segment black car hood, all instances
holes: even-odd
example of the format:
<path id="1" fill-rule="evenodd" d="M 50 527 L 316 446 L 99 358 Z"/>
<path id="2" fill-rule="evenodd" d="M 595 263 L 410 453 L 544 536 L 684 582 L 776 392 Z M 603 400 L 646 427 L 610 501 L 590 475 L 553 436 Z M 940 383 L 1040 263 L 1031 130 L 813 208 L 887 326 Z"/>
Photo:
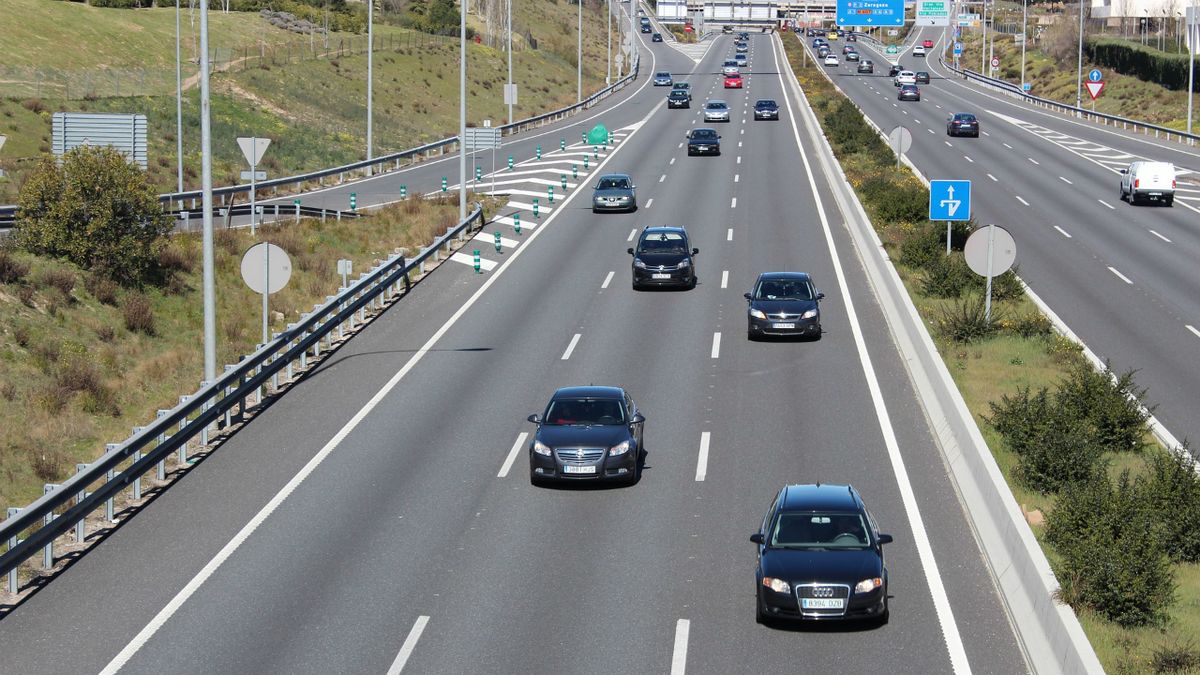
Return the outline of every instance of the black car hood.
<path id="1" fill-rule="evenodd" d="M 642 252 L 637 254 L 637 258 L 648 266 L 657 266 L 661 265 L 668 266 L 675 266 L 684 259 L 689 257 L 682 253 L 654 253 Z"/>
<path id="2" fill-rule="evenodd" d="M 630 434 L 628 427 L 621 425 L 583 426 L 541 425 L 537 432 L 536 439 L 553 448 L 562 447 L 611 447 L 629 438 Z"/>
<path id="3" fill-rule="evenodd" d="M 782 579 L 792 584 L 818 582 L 850 584 L 851 588 L 861 580 L 883 576 L 882 561 L 874 549 L 858 550 L 802 550 L 765 548 L 759 561 L 764 576 Z"/>
<path id="4" fill-rule="evenodd" d="M 817 309 L 818 303 L 813 300 L 756 300 L 752 301 L 751 308 L 760 310 L 769 315 L 782 313 L 793 314 L 801 314 L 811 309 Z"/>

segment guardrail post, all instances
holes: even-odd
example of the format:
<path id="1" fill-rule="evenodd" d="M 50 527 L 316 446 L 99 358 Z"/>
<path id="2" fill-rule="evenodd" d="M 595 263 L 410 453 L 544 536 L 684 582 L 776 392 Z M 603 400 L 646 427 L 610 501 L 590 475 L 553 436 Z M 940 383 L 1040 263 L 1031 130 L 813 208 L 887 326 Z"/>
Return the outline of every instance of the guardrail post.
<path id="1" fill-rule="evenodd" d="M 188 441 L 185 439 L 178 449 L 178 460 L 181 465 L 186 464 L 188 460 L 187 453 L 187 449 Z M 177 433 L 182 433 L 187 424 L 186 418 L 179 420 Z M 183 395 L 179 397 L 179 404 L 183 405 L 193 397 L 190 395 Z"/>
<path id="2" fill-rule="evenodd" d="M 208 445 L 208 440 L 209 424 L 206 424 L 201 427 L 200 436 L 200 447 L 202 449 Z M 201 407 L 201 411 L 202 413 L 208 410 L 211 406 L 211 399 L 204 401 Z M 200 384 L 201 389 L 208 387 L 212 383 L 207 380 L 203 380 Z"/>
<path id="3" fill-rule="evenodd" d="M 18 591 L 18 568 L 15 566 L 8 574 L 8 592 L 15 595 Z M 6 518 L 10 519 L 21 512 L 21 508 L 9 507 L 5 510 L 7 514 Z M 8 541 L 8 546 L 9 550 L 15 548 L 19 543 L 16 532 Z"/>
<path id="4" fill-rule="evenodd" d="M 323 224 L 326 220 L 326 216 L 327 212 L 325 208 L 321 208 L 321 221 Z"/>
<path id="5" fill-rule="evenodd" d="M 184 223 L 184 227 L 185 231 L 190 229 L 190 211 L 183 211 L 181 215 L 183 216 Z"/>
<path id="6" fill-rule="evenodd" d="M 279 374 L 277 369 L 272 375 L 272 387 L 276 392 L 280 389 L 279 380 Z M 280 333 L 272 333 L 272 342 L 276 341 L 280 337 Z M 272 363 L 278 359 L 278 352 L 276 352 L 271 358 Z"/>
<path id="7" fill-rule="evenodd" d="M 81 517 L 77 522 L 75 528 L 75 537 L 78 544 L 84 543 L 86 536 L 86 517 Z M 76 495 L 76 505 L 79 504 L 87 497 L 86 484 Z M 76 463 L 76 474 L 83 472 L 89 466 L 85 463 Z"/>
<path id="8" fill-rule="evenodd" d="M 48 570 L 52 569 L 54 560 L 53 551 L 53 540 L 49 540 L 43 550 L 43 569 Z M 57 516 L 52 512 L 48 512 L 43 518 L 43 527 L 49 526 Z M 59 484 L 45 483 L 43 495 L 49 494 L 59 487 Z"/>
<path id="9" fill-rule="evenodd" d="M 336 211 L 336 219 L 339 223 L 342 219 L 342 212 L 340 209 Z"/>
<path id="10" fill-rule="evenodd" d="M 224 424 L 226 428 L 232 425 L 232 406 L 226 406 L 224 418 Z M 223 401 L 228 398 L 231 392 L 231 387 L 227 384 L 223 391 Z M 235 365 L 226 364 L 223 372 L 228 373 L 236 367 Z"/>
<path id="11" fill-rule="evenodd" d="M 289 359 L 286 365 L 286 380 L 290 383 L 293 379 L 293 360 Z M 288 341 L 285 350 L 289 350 L 296 341 L 293 339 Z M 290 333 L 295 328 L 296 324 L 291 323 L 287 325 L 287 331 Z"/>
<path id="12" fill-rule="evenodd" d="M 136 502 L 141 500 L 141 474 L 135 477 L 133 484 L 133 498 Z M 142 426 L 133 426 L 131 436 L 135 436 L 143 432 L 146 427 Z M 141 459 L 143 455 L 143 453 L 140 448 L 133 454 L 133 462 L 135 463 Z"/>
<path id="13" fill-rule="evenodd" d="M 109 497 L 105 502 L 105 513 L 106 521 L 110 523 L 115 523 L 114 497 Z M 120 447 L 120 443 L 106 443 L 106 453 L 111 452 Z M 106 483 L 111 482 L 114 478 L 114 469 L 109 469 L 106 473 Z"/>
<path id="14" fill-rule="evenodd" d="M 278 220 L 279 214 L 279 204 L 275 204 L 274 207 L 274 215 L 276 219 L 277 220 Z"/>
<path id="15" fill-rule="evenodd" d="M 165 480 L 165 459 L 159 461 L 157 465 L 157 479 L 161 481 Z M 160 419 L 169 414 L 171 410 L 161 409 L 156 410 L 156 419 Z M 166 433 L 160 433 L 156 439 L 156 447 L 162 445 L 166 440 Z"/>

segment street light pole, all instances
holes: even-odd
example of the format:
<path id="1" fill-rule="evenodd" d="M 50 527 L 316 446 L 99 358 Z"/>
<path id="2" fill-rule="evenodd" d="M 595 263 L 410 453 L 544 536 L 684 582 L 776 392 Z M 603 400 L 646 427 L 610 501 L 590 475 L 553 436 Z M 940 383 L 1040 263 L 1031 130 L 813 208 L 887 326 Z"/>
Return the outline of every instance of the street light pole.
<path id="1" fill-rule="evenodd" d="M 577 0 L 578 6 L 577 37 L 577 102 L 582 101 L 582 12 L 583 0 Z"/>
<path id="2" fill-rule="evenodd" d="M 177 112 L 177 191 L 182 193 L 184 189 L 183 178 L 182 101 L 181 56 L 180 25 L 180 0 L 176 0 L 175 30 L 177 96 Z"/>
<path id="3" fill-rule="evenodd" d="M 200 88 L 202 187 L 202 229 L 203 271 L 204 376 L 206 382 L 214 382 L 216 378 L 216 344 L 214 242 L 212 210 L 213 204 L 211 161 L 211 141 L 208 30 L 208 0 L 200 0 Z"/>
<path id="4" fill-rule="evenodd" d="M 640 0 L 630 0 L 629 13 L 630 18 L 629 27 L 629 72 L 633 73 L 635 66 L 636 51 L 635 44 L 635 34 L 637 30 L 636 25 L 636 13 L 635 9 Z"/>
<path id="5" fill-rule="evenodd" d="M 511 92 L 513 82 L 512 49 L 512 0 L 507 0 L 507 38 L 508 46 L 507 50 L 508 82 L 508 88 Z M 510 96 L 508 103 L 508 124 L 514 123 L 513 112 L 513 102 Z"/>
<path id="6" fill-rule="evenodd" d="M 1197 40 L 1200 36 L 1200 31 L 1195 30 L 1198 18 L 1196 0 L 1192 0 L 1190 11 L 1191 16 L 1185 16 L 1185 21 L 1188 37 L 1186 44 L 1189 63 L 1188 76 L 1188 97 L 1186 126 L 1188 134 L 1192 132 L 1194 85 L 1194 75 Z"/>
<path id="7" fill-rule="evenodd" d="M 1026 52 L 1026 45 L 1028 41 L 1027 25 L 1027 8 L 1028 0 L 1023 0 L 1022 25 L 1022 40 L 1021 63 L 1021 79 L 1022 91 L 1025 91 L 1025 74 Z"/>
<path id="8" fill-rule="evenodd" d="M 372 136 L 373 128 L 373 8 L 376 0 L 368 0 L 368 30 L 367 77 L 366 93 L 367 101 L 366 148 L 366 158 L 369 162 L 373 157 L 373 140 Z M 367 170 L 368 176 L 374 172 L 368 165 Z"/>
<path id="9" fill-rule="evenodd" d="M 467 48 L 466 17 L 466 0 L 463 0 L 460 13 L 460 109 L 459 150 L 459 176 L 460 180 L 459 193 L 459 201 L 460 223 L 466 219 L 466 153 L 465 149 L 466 125 L 466 107 L 467 103 L 466 92 Z"/>
<path id="10" fill-rule="evenodd" d="M 1077 71 L 1077 93 L 1076 108 L 1082 108 L 1082 55 L 1084 24 L 1084 0 L 1080 0 L 1079 7 L 1080 16 L 1079 21 L 1078 52 Z"/>
<path id="11" fill-rule="evenodd" d="M 983 20 L 983 29 L 981 47 L 981 64 L 980 73 L 984 75 L 987 71 L 985 66 L 987 54 L 987 0 L 983 0 L 982 16 Z"/>
<path id="12" fill-rule="evenodd" d="M 608 0 L 607 5 L 607 62 L 606 85 L 610 85 L 612 73 L 612 25 L 613 21 L 612 12 L 612 0 Z"/>

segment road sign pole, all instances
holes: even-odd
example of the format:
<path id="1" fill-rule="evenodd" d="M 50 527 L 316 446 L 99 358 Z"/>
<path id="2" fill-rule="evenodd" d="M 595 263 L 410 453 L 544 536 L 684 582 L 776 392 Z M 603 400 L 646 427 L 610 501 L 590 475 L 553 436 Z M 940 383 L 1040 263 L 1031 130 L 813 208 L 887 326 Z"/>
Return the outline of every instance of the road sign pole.
<path id="1" fill-rule="evenodd" d="M 263 257 L 264 263 L 264 284 L 262 296 L 262 343 L 267 344 L 269 335 L 268 330 L 269 295 L 270 281 L 269 269 L 270 247 L 264 236 L 265 250 Z"/>
<path id="2" fill-rule="evenodd" d="M 995 235 L 995 223 L 989 225 L 986 285 L 985 316 L 985 322 L 990 324 L 992 293 L 992 285 L 993 259 Z"/>
<path id="3" fill-rule="evenodd" d="M 951 252 L 951 245 L 952 223 L 951 221 L 946 221 L 946 255 L 949 255 Z"/>
<path id="4" fill-rule="evenodd" d="M 256 204 L 256 164 L 253 157 L 250 165 L 251 171 L 250 206 L 251 214 L 250 222 L 251 226 L 251 234 L 255 234 L 256 222 L 255 206 Z M 253 136 L 250 144 L 256 149 L 257 143 L 257 139 Z"/>

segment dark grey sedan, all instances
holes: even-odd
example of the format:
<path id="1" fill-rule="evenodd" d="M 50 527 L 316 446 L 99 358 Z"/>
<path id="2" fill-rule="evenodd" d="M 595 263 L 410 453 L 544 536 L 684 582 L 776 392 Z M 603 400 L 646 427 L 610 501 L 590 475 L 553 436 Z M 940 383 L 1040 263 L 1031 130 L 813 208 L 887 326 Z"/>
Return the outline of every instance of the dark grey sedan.
<path id="1" fill-rule="evenodd" d="M 810 275 L 798 272 L 769 272 L 760 274 L 752 292 L 743 294 L 748 302 L 748 339 L 753 340 L 766 336 L 798 336 L 820 339 L 822 331 L 821 327 L 819 301 L 825 296 L 814 288 Z"/>
<path id="2" fill-rule="evenodd" d="M 555 392 L 542 415 L 532 414 L 527 420 L 538 425 L 529 449 L 531 480 L 534 484 L 547 480 L 615 480 L 633 484 L 640 478 L 643 432 L 645 419 L 628 393 L 619 387 L 602 386 L 563 387 Z"/>
<path id="3" fill-rule="evenodd" d="M 633 183 L 631 177 L 625 174 L 606 174 L 600 177 L 594 188 L 592 203 L 592 209 L 594 213 L 604 211 L 633 211 L 637 209 L 637 204 L 635 191 L 636 187 Z"/>

